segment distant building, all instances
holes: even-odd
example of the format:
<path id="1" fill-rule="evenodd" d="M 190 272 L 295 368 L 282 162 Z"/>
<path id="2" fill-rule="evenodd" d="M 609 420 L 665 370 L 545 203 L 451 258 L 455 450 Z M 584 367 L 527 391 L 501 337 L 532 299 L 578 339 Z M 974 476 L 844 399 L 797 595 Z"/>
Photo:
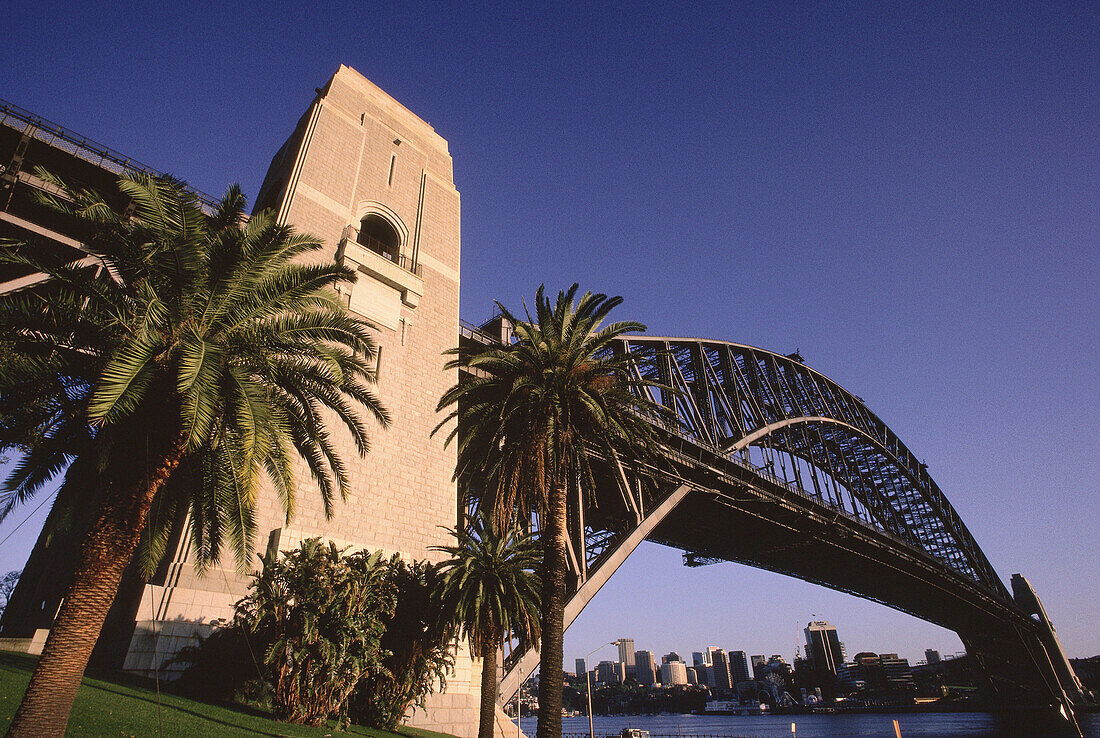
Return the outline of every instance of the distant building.
<path id="1" fill-rule="evenodd" d="M 584 676 L 587 672 L 585 659 L 581 658 L 575 659 L 576 677 Z"/>
<path id="2" fill-rule="evenodd" d="M 804 631 L 806 639 L 806 656 L 811 665 L 812 670 L 819 673 L 828 673 L 836 675 L 839 665 L 844 663 L 842 648 L 835 627 L 825 621 L 809 622 Z"/>
<path id="3" fill-rule="evenodd" d="M 672 661 L 663 663 L 660 668 L 660 680 L 661 684 L 666 686 L 685 685 L 690 684 L 688 674 L 689 670 L 685 663 L 681 661 Z"/>
<path id="4" fill-rule="evenodd" d="M 734 684 L 741 682 L 749 681 L 751 678 L 745 651 L 738 650 L 729 652 L 728 656 L 731 679 Z"/>
<path id="5" fill-rule="evenodd" d="M 635 666 L 635 644 L 633 639 L 629 638 L 622 638 L 618 640 L 619 661 L 627 666 Z"/>
<path id="6" fill-rule="evenodd" d="M 727 654 L 721 649 L 714 649 L 711 655 L 712 659 L 712 665 L 711 672 L 713 675 L 713 682 L 711 686 L 718 692 L 728 692 L 732 687 L 732 675 Z"/>
<path id="7" fill-rule="evenodd" d="M 693 652 L 693 661 L 697 674 L 699 684 L 704 684 L 713 688 L 715 687 L 715 682 L 713 666 L 713 660 L 714 652 L 720 649 L 712 646 L 703 652 Z"/>
<path id="8" fill-rule="evenodd" d="M 618 640 L 619 660 L 624 666 L 625 678 L 636 678 L 635 661 L 635 649 L 634 640 L 629 638 L 622 638 Z"/>
<path id="9" fill-rule="evenodd" d="M 863 690 L 866 685 L 856 664 L 847 662 L 839 665 L 837 675 L 838 686 L 846 692 L 858 692 Z"/>
<path id="10" fill-rule="evenodd" d="M 602 661 L 598 665 L 596 671 L 597 677 L 597 681 L 606 684 L 620 684 L 624 683 L 626 678 L 625 670 L 625 666 L 622 662 Z"/>
<path id="11" fill-rule="evenodd" d="M 754 679 L 762 679 L 767 671 L 765 671 L 768 661 L 764 655 L 751 655 L 751 660 L 752 670 Z"/>
<path id="12" fill-rule="evenodd" d="M 1084 686 L 1093 692 L 1095 699 L 1100 699 L 1100 656 L 1094 656 L 1089 658 L 1069 659 L 1072 668 Z"/>
<path id="13" fill-rule="evenodd" d="M 635 652 L 635 677 L 638 683 L 643 686 L 653 686 L 657 681 L 657 666 L 654 654 L 649 651 L 643 650 Z"/>
<path id="14" fill-rule="evenodd" d="M 672 661 L 683 661 L 681 655 L 676 652 L 670 652 L 662 657 L 662 663 L 666 663 Z"/>
<path id="15" fill-rule="evenodd" d="M 812 662 L 807 658 L 796 657 L 793 664 L 793 671 L 796 682 L 804 687 L 808 685 L 812 686 L 819 681 L 819 673 L 814 671 Z"/>
<path id="16" fill-rule="evenodd" d="M 687 681 L 688 685 L 699 685 L 699 680 L 697 671 L 695 667 L 686 667 Z"/>
<path id="17" fill-rule="evenodd" d="M 942 662 L 942 657 L 938 650 L 932 649 L 925 649 L 925 660 L 927 664 L 936 664 Z"/>
<path id="18" fill-rule="evenodd" d="M 785 679 L 792 675 L 794 671 L 793 667 L 785 661 L 785 660 L 780 654 L 774 654 L 770 656 L 766 665 L 767 673 L 779 674 Z"/>
<path id="19" fill-rule="evenodd" d="M 888 688 L 893 691 L 907 692 L 915 689 L 914 681 L 911 667 L 907 659 L 901 658 L 895 653 L 881 654 L 879 659 Z"/>
<path id="20" fill-rule="evenodd" d="M 855 656 L 854 663 L 848 664 L 844 674 L 846 682 L 852 687 L 859 689 L 865 689 L 873 693 L 900 695 L 910 693 L 916 690 L 912 669 L 906 659 L 900 658 L 896 653 L 876 654 L 872 652 L 861 652 Z"/>

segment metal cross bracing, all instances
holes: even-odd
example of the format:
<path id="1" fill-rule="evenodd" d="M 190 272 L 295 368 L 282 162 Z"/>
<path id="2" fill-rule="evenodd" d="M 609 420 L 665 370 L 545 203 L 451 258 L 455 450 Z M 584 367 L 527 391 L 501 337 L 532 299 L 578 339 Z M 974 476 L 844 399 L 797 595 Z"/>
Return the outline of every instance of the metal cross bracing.
<path id="1" fill-rule="evenodd" d="M 631 353 L 639 376 L 668 389 L 653 391 L 653 400 L 675 410 L 684 436 L 761 472 L 782 479 L 783 484 L 922 550 L 951 569 L 1009 599 L 1006 588 L 923 464 L 859 398 L 795 358 L 736 343 L 693 339 L 632 336 L 623 340 L 619 349 Z"/>

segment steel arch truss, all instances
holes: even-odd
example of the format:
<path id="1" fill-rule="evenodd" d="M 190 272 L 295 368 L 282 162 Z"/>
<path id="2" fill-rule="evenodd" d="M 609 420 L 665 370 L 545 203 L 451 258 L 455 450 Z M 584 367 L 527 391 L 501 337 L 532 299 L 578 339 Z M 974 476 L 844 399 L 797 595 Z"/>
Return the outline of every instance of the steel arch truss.
<path id="1" fill-rule="evenodd" d="M 957 631 L 981 668 L 987 691 L 1005 704 L 1061 704 L 1068 710 L 1085 698 L 1050 625 L 1032 617 L 1038 602 L 1010 594 L 925 467 L 861 399 L 805 365 L 798 355 L 787 356 L 731 342 L 685 338 L 631 336 L 618 340 L 613 350 L 629 354 L 637 378 L 647 380 L 650 399 L 673 410 L 677 423 L 654 421 L 663 449 L 661 462 L 632 467 L 615 458 L 596 458 L 594 488 L 585 490 L 577 479 L 570 484 L 567 529 L 570 572 L 564 618 L 566 628 L 644 539 L 683 549 L 688 567 L 729 560 L 775 571 L 876 601 Z M 538 665 L 538 651 L 528 645 L 516 650 L 505 660 L 499 698 L 506 703 Z M 467 340 L 488 340 L 471 334 Z"/>
<path id="2" fill-rule="evenodd" d="M 638 376 L 663 388 L 651 390 L 654 400 L 674 410 L 681 424 L 679 434 L 797 492 L 880 531 L 929 556 L 960 575 L 983 586 L 1007 600 L 1010 595 L 954 509 L 916 457 L 861 399 L 804 364 L 798 355 L 786 356 L 746 345 L 711 340 L 632 336 L 623 339 L 617 349 L 631 354 Z"/>

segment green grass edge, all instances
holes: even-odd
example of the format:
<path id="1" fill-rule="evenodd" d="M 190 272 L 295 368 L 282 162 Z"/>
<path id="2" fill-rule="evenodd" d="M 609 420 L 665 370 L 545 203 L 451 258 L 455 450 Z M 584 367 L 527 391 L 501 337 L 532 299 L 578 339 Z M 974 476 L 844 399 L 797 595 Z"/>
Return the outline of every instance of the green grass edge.
<path id="1" fill-rule="evenodd" d="M 397 733 L 359 726 L 343 731 L 333 722 L 317 728 L 278 722 L 258 711 L 244 707 L 200 702 L 164 691 L 158 694 L 154 686 L 146 686 L 141 679 L 127 674 L 89 670 L 84 677 L 70 716 L 67 736 L 200 736 L 204 738 L 221 738 L 225 736 L 277 736 L 317 738 L 346 735 L 379 738 L 454 738 L 450 735 L 411 727 L 401 727 Z M 6 730 L 21 700 L 37 660 L 37 656 L 0 650 L 0 725 Z"/>

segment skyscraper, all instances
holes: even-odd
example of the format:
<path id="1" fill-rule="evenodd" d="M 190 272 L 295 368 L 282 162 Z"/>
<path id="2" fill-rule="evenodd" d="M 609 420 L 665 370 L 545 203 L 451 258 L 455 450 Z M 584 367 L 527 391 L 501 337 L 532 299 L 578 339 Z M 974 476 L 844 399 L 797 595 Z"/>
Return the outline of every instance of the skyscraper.
<path id="1" fill-rule="evenodd" d="M 638 683 L 643 686 L 653 686 L 657 680 L 657 666 L 655 656 L 651 651 L 642 650 L 635 653 L 635 676 Z"/>
<path id="2" fill-rule="evenodd" d="M 664 662 L 660 668 L 660 680 L 663 685 L 685 685 L 689 683 L 688 678 L 688 670 L 685 664 L 679 661 Z"/>
<path id="3" fill-rule="evenodd" d="M 596 672 L 597 676 L 597 681 L 606 684 L 622 684 L 625 680 L 624 664 L 622 662 L 602 661 L 598 664 Z"/>
<path id="4" fill-rule="evenodd" d="M 730 667 L 731 677 L 734 684 L 750 680 L 749 668 L 745 652 L 740 650 L 729 652 L 728 657 Z"/>
<path id="5" fill-rule="evenodd" d="M 713 676 L 713 683 L 711 686 L 718 692 L 722 692 L 729 691 L 732 687 L 732 678 L 729 660 L 724 650 L 720 649 L 714 649 L 711 654 L 712 660 L 712 667 L 711 672 Z"/>
<path id="6" fill-rule="evenodd" d="M 693 652 L 693 665 L 697 673 L 698 684 L 714 687 L 712 663 L 712 657 L 713 647 L 709 647 L 705 652 Z"/>
<path id="7" fill-rule="evenodd" d="M 759 679 L 763 678 L 768 660 L 764 655 L 753 655 L 751 658 L 752 670 L 754 679 Z"/>
<path id="8" fill-rule="evenodd" d="M 666 663 L 672 661 L 683 661 L 683 658 L 676 652 L 670 652 L 662 657 L 662 663 Z"/>
<path id="9" fill-rule="evenodd" d="M 587 672 L 585 659 L 581 658 L 577 658 L 575 661 L 576 675 L 579 677 L 585 675 L 586 671 Z"/>
<path id="10" fill-rule="evenodd" d="M 635 647 L 633 638 L 622 638 L 617 641 L 619 654 L 619 661 L 629 667 L 635 666 Z"/>
<path id="11" fill-rule="evenodd" d="M 806 639 L 806 652 L 807 660 L 811 662 L 814 671 L 836 674 L 839 666 L 843 661 L 843 654 L 840 642 L 838 638 L 836 628 L 826 621 L 813 621 L 808 624 L 804 631 Z"/>

